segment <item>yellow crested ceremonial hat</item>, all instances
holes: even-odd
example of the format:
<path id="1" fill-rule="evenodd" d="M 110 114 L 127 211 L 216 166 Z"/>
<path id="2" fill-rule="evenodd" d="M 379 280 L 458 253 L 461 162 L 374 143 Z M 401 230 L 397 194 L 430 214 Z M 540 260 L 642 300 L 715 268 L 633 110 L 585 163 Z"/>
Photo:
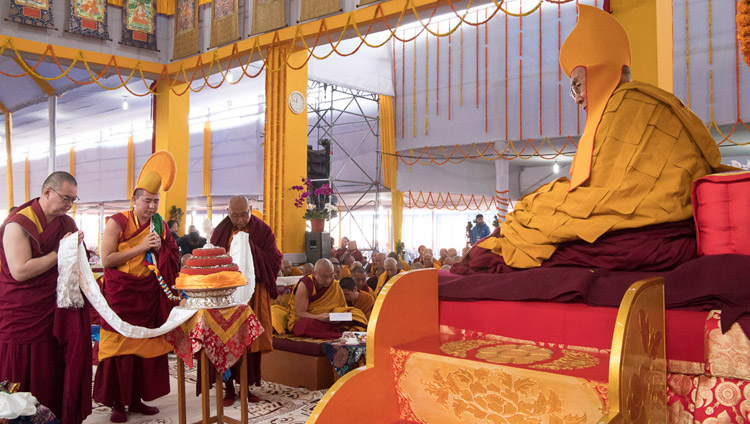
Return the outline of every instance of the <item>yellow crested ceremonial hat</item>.
<path id="1" fill-rule="evenodd" d="M 262 221 L 264 220 L 264 216 L 262 212 L 260 210 L 256 209 L 252 209 L 252 210 L 251 214 Z"/>
<path id="2" fill-rule="evenodd" d="M 152 194 L 158 194 L 161 190 L 168 191 L 174 183 L 176 172 L 176 162 L 172 154 L 167 151 L 159 151 L 152 154 L 147 160 L 141 169 L 134 190 L 143 189 Z"/>
<path id="3" fill-rule="evenodd" d="M 592 6 L 578 5 L 579 17 L 576 25 L 560 49 L 559 62 L 562 69 L 568 77 L 576 67 L 586 68 L 586 91 L 587 113 L 586 124 L 578 144 L 578 148 L 571 169 L 571 179 L 569 191 L 574 189 L 587 180 L 590 175 L 595 134 L 608 100 L 619 84 L 622 76 L 623 67 L 631 65 L 631 52 L 629 40 L 626 31 L 618 21 L 607 12 Z"/>

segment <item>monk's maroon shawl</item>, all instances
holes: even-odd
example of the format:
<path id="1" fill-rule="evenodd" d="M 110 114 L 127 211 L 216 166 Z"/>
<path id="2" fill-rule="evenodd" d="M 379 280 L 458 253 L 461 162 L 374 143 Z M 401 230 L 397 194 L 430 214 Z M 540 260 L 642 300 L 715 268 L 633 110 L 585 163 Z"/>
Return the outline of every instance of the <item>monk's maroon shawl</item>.
<path id="1" fill-rule="evenodd" d="M 170 301 L 160 286 L 156 277 L 153 273 L 143 277 L 137 277 L 113 268 L 106 268 L 104 274 L 104 288 L 103 293 L 110 307 L 119 317 L 130 324 L 150 328 L 157 328 L 165 322 L 175 302 Z M 165 282 L 171 287 L 179 270 L 179 250 L 170 232 L 165 230 L 162 235 L 162 242 L 160 250 L 156 253 L 157 267 Z M 125 232 L 129 217 L 123 213 L 118 213 L 111 217 L 121 228 L 119 243 L 126 240 Z M 133 237 L 144 231 L 149 231 L 150 224 L 148 220 L 133 234 L 127 237 Z M 101 321 L 102 328 L 111 332 L 117 332 L 105 321 Z"/>
<path id="2" fill-rule="evenodd" d="M 19 343 L 32 343 L 51 338 L 56 304 L 56 288 L 58 273 L 56 265 L 35 278 L 22 282 L 16 281 L 10 273 L 5 256 L 5 250 L 13 247 L 0 245 L 0 342 Z M 77 231 L 75 223 L 68 215 L 55 218 L 51 222 L 47 222 L 37 198 L 17 207 L 8 217 L 0 229 L 0 240 L 2 240 L 7 223 L 12 222 L 20 225 L 28 235 L 31 242 L 32 258 L 38 258 L 58 249 L 59 242 L 66 233 Z M 35 223 L 21 213 L 27 208 L 31 208 L 41 225 L 43 232 L 39 232 Z"/>
<path id="3" fill-rule="evenodd" d="M 264 284 L 268 291 L 271 298 L 275 299 L 279 296 L 276 281 L 277 276 L 281 268 L 281 264 L 283 257 L 277 246 L 275 237 L 270 227 L 261 220 L 256 217 L 251 215 L 249 225 L 249 243 L 252 253 L 255 272 L 256 283 Z M 211 243 L 215 246 L 228 246 L 233 230 L 233 226 L 229 217 L 225 217 L 214 230 L 211 237 Z"/>

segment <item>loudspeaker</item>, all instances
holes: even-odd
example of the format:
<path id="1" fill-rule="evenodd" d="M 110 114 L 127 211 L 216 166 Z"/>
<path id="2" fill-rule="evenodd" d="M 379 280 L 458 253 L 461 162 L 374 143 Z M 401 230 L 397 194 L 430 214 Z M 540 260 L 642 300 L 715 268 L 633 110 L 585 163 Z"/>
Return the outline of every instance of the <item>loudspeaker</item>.
<path id="1" fill-rule="evenodd" d="M 323 140 L 323 149 L 313 150 L 312 147 L 308 145 L 307 158 L 307 177 L 313 180 L 321 180 L 330 178 L 330 142 Z"/>
<path id="2" fill-rule="evenodd" d="M 305 245 L 307 261 L 313 263 L 322 258 L 330 258 L 331 244 L 331 238 L 329 232 L 305 232 Z"/>

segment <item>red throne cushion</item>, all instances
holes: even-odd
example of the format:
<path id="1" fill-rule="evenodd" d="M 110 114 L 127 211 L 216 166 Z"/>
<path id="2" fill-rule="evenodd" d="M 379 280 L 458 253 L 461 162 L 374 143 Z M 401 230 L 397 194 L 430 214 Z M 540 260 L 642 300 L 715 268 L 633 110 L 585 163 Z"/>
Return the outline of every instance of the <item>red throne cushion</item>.
<path id="1" fill-rule="evenodd" d="M 692 203 L 697 232 L 697 243 L 698 255 L 735 254 L 750 255 L 750 172 L 744 171 L 710 175 L 699 179 L 693 183 L 692 196 Z"/>

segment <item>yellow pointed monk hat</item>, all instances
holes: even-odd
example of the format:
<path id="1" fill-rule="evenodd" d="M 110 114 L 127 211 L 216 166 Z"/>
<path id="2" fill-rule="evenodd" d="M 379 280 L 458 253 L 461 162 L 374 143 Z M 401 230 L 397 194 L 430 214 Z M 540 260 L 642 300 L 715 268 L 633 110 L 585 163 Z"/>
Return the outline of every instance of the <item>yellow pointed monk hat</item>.
<path id="1" fill-rule="evenodd" d="M 578 22 L 561 47 L 559 58 L 560 66 L 568 77 L 577 66 L 586 68 L 586 89 L 587 113 L 586 122 L 571 169 L 570 191 L 587 181 L 590 175 L 595 134 L 608 100 L 621 81 L 623 66 L 631 67 L 631 53 L 629 40 L 625 30 L 619 22 L 607 12 L 591 6 L 578 5 L 579 16 Z"/>
<path id="2" fill-rule="evenodd" d="M 161 190 L 168 191 L 174 182 L 176 173 L 176 162 L 172 154 L 167 151 L 159 151 L 152 154 L 146 161 L 141 170 L 134 190 L 143 189 L 152 194 L 158 194 Z"/>

